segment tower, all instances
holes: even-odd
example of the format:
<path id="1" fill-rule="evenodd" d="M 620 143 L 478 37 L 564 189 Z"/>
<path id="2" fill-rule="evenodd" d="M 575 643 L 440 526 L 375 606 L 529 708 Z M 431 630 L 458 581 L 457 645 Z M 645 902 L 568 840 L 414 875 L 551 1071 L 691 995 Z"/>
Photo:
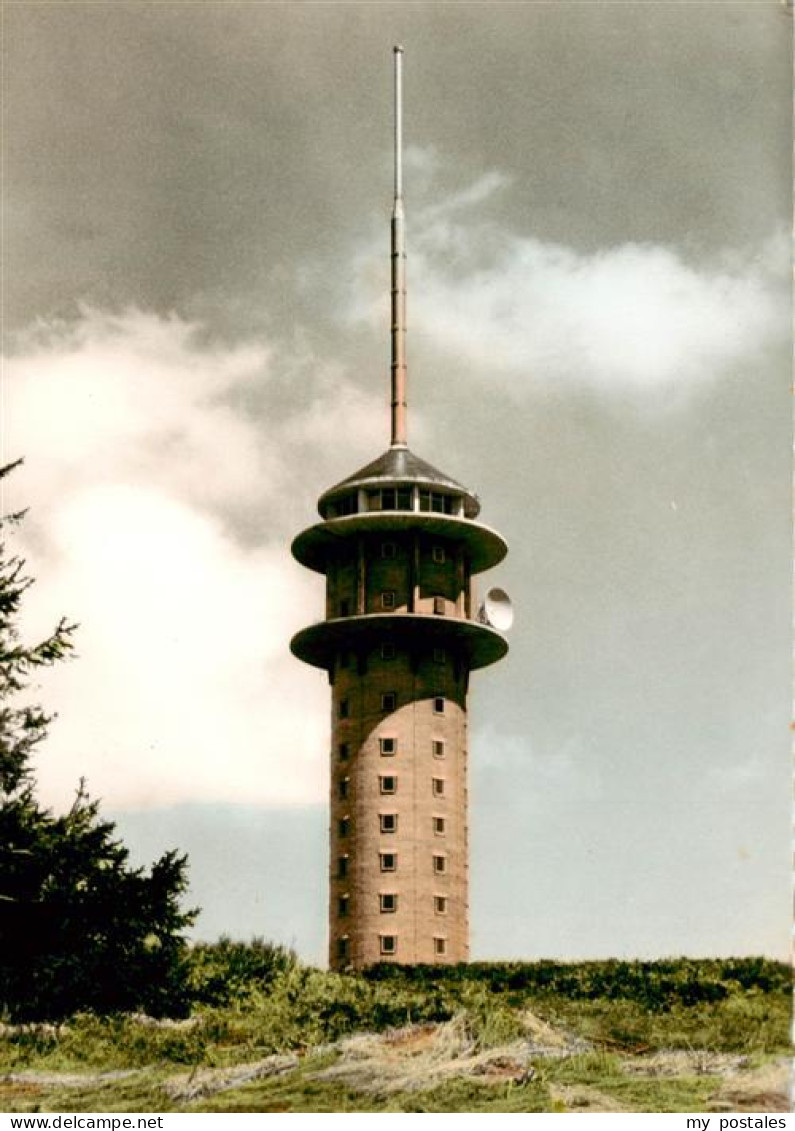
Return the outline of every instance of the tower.
<path id="1" fill-rule="evenodd" d="M 473 578 L 501 561 L 508 549 L 501 535 L 477 521 L 480 505 L 474 493 L 412 453 L 407 446 L 405 328 L 405 256 L 402 181 L 402 48 L 395 47 L 395 189 L 391 231 L 392 356 L 390 448 L 381 456 L 323 493 L 317 505 L 322 520 L 296 537 L 291 550 L 299 563 L 326 576 L 326 619 L 295 634 L 290 649 L 299 659 L 326 670 L 331 686 L 330 964 L 332 968 L 361 967 L 386 960 L 402 963 L 456 963 L 468 959 L 467 698 L 470 672 L 498 661 L 508 650 L 499 628 L 509 627 L 509 605 L 502 591 L 493 589 L 478 612 Z"/>

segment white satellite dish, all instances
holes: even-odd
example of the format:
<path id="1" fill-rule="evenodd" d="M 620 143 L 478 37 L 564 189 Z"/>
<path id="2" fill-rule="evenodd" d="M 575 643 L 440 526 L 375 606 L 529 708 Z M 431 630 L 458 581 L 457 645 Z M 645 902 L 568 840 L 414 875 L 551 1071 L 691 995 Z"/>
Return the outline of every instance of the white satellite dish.
<path id="1" fill-rule="evenodd" d="M 500 588 L 492 588 L 486 594 L 478 614 L 478 620 L 502 632 L 509 630 L 513 624 L 514 614 L 512 602 L 506 592 Z"/>

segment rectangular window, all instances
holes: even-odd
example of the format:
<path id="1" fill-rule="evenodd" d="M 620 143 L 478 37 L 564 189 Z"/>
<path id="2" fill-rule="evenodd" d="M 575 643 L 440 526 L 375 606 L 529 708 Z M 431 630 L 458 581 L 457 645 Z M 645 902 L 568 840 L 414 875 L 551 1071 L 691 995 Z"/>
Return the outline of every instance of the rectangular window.
<path id="1" fill-rule="evenodd" d="M 446 661 L 446 653 L 444 648 L 437 647 L 433 649 L 433 662 L 439 664 L 444 664 Z"/>
<path id="2" fill-rule="evenodd" d="M 435 816 L 432 818 L 433 824 L 433 831 L 436 836 L 444 836 L 446 831 L 446 822 L 444 817 L 439 816 Z"/>
<path id="3" fill-rule="evenodd" d="M 396 708 L 397 698 L 396 692 L 386 692 L 381 695 L 381 709 L 383 713 L 394 712 Z"/>
<path id="4" fill-rule="evenodd" d="M 342 719 L 348 718 L 349 714 L 349 700 L 345 698 L 339 701 L 338 708 L 338 716 Z"/>
<path id="5" fill-rule="evenodd" d="M 394 813 L 379 814 L 380 833 L 385 834 L 389 834 L 397 831 L 398 823 L 398 816 Z"/>
<path id="6" fill-rule="evenodd" d="M 390 541 L 381 543 L 381 557 L 384 559 L 394 559 L 397 555 L 397 545 L 393 542 Z"/>
<path id="7" fill-rule="evenodd" d="M 344 777 L 338 783 L 338 795 L 340 799 L 347 799 L 349 792 L 349 788 L 350 778 Z"/>
<path id="8" fill-rule="evenodd" d="M 349 955 L 349 940 L 347 936 L 343 936 L 337 940 L 337 957 L 342 960 L 347 959 Z"/>
<path id="9" fill-rule="evenodd" d="M 340 743 L 338 747 L 338 756 L 340 761 L 347 761 L 349 758 L 349 747 L 348 743 Z"/>
<path id="10" fill-rule="evenodd" d="M 348 599 L 342 599 L 339 603 L 339 617 L 346 617 L 349 615 L 350 607 L 350 603 Z"/>
<path id="11" fill-rule="evenodd" d="M 391 955 L 395 955 L 397 951 L 397 936 L 393 935 L 379 935 L 380 945 L 380 954 L 386 956 Z"/>
<path id="12" fill-rule="evenodd" d="M 341 838 L 344 838 L 348 836 L 350 831 L 350 816 L 346 816 L 338 820 L 338 833 Z"/>
<path id="13" fill-rule="evenodd" d="M 444 956 L 447 952 L 447 940 L 443 937 L 434 937 L 434 954 L 437 956 Z"/>
<path id="14" fill-rule="evenodd" d="M 445 601 L 444 597 L 438 596 L 433 597 L 433 609 L 435 615 L 445 615 Z"/>
<path id="15" fill-rule="evenodd" d="M 381 605 L 384 610 L 392 610 L 395 608 L 396 600 L 396 595 L 395 591 L 387 590 L 381 592 Z"/>
<path id="16" fill-rule="evenodd" d="M 390 661 L 396 658 L 396 649 L 394 643 L 384 643 L 381 647 L 381 659 Z"/>
<path id="17" fill-rule="evenodd" d="M 379 739 L 380 752 L 382 756 L 390 756 L 395 754 L 397 749 L 397 740 L 393 737 L 384 737 Z"/>
<path id="18" fill-rule="evenodd" d="M 394 872 L 397 868 L 397 853 L 380 853 L 379 856 L 381 872 Z"/>
<path id="19" fill-rule="evenodd" d="M 380 793 L 383 794 L 394 794 L 397 790 L 397 777 L 393 775 L 379 775 Z"/>
<path id="20" fill-rule="evenodd" d="M 358 509 L 358 502 L 357 495 L 353 493 L 341 497 L 328 507 L 329 517 L 333 517 L 334 513 L 339 516 L 343 516 L 356 513 Z"/>
<path id="21" fill-rule="evenodd" d="M 433 492 L 431 498 L 431 508 L 433 512 L 444 513 L 445 509 L 445 496 L 440 493 Z"/>
<path id="22" fill-rule="evenodd" d="M 432 780 L 432 792 L 435 797 L 442 797 L 445 793 L 445 780 L 441 778 L 435 777 Z"/>
<path id="23" fill-rule="evenodd" d="M 344 894 L 339 897 L 338 902 L 338 914 L 341 918 L 347 916 L 349 912 L 349 908 L 350 898 L 348 894 Z"/>
<path id="24" fill-rule="evenodd" d="M 367 507 L 368 511 L 381 511 L 381 494 L 380 490 L 371 490 L 367 492 Z"/>
<path id="25" fill-rule="evenodd" d="M 433 868 L 435 873 L 440 874 L 446 873 L 447 869 L 447 859 L 444 855 L 438 854 L 434 854 L 433 859 Z"/>
<path id="26" fill-rule="evenodd" d="M 441 564 L 445 563 L 445 551 L 444 547 L 435 544 L 432 549 L 432 559 L 434 563 Z"/>
<path id="27" fill-rule="evenodd" d="M 437 758 L 442 758 L 445 754 L 445 744 L 444 740 L 433 740 L 432 747 L 433 756 Z"/>
<path id="28" fill-rule="evenodd" d="M 447 914 L 447 897 L 440 895 L 434 895 L 434 910 L 435 914 Z"/>
<path id="29" fill-rule="evenodd" d="M 380 909 L 381 913 L 393 913 L 397 911 L 398 898 L 396 893 L 381 893 L 379 899 Z"/>
<path id="30" fill-rule="evenodd" d="M 438 696 L 433 699 L 433 709 L 435 714 L 445 714 L 445 701 L 444 697 Z"/>
<path id="31" fill-rule="evenodd" d="M 348 874 L 348 868 L 349 858 L 346 854 L 338 858 L 337 867 L 337 876 L 340 878 L 345 878 Z"/>
<path id="32" fill-rule="evenodd" d="M 394 510 L 396 503 L 395 488 L 384 488 L 381 492 L 381 510 Z"/>

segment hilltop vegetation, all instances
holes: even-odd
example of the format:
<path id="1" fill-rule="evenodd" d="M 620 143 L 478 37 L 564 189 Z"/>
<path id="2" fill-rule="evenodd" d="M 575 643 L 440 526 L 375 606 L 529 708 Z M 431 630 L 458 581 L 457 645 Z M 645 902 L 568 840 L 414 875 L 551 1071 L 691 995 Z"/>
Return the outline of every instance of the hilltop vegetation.
<path id="1" fill-rule="evenodd" d="M 645 1110 L 649 1111 L 786 1110 L 781 1059 L 787 1051 L 791 977 L 787 966 L 765 959 L 501 963 L 448 967 L 377 967 L 364 974 L 335 974 L 304 966 L 287 950 L 261 942 L 242 944 L 225 941 L 192 947 L 188 963 L 188 995 L 193 1003 L 191 1016 L 181 1021 L 156 1021 L 140 1015 L 77 1015 L 62 1025 L 7 1027 L 0 1038 L 0 1083 L 7 1110 L 445 1111 Z"/>

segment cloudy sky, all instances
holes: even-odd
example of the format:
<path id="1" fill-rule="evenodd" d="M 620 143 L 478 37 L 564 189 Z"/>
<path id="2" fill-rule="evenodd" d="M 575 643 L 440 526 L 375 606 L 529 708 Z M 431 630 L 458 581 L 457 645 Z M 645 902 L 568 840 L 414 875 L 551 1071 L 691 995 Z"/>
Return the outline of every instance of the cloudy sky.
<path id="1" fill-rule="evenodd" d="M 313 521 L 319 493 L 388 445 L 388 226 L 391 184 L 391 45 L 404 43 L 409 282 L 409 439 L 413 449 L 481 494 L 484 520 L 507 536 L 510 556 L 488 579 L 510 590 L 518 610 L 508 660 L 472 679 L 472 940 L 475 957 L 787 953 L 789 908 L 789 275 L 791 20 L 781 2 L 323 3 L 5 2 L 3 460 L 26 456 L 3 506 L 31 506 L 21 545 L 38 580 L 26 614 L 31 636 L 63 613 L 79 623 L 78 659 L 42 679 L 41 698 L 60 713 L 38 767 L 42 798 L 62 808 L 83 774 L 141 863 L 172 846 L 189 851 L 200 936 L 259 934 L 292 943 L 310 960 L 324 960 L 328 688 L 321 674 L 289 656 L 289 635 L 322 614 L 322 582 L 290 559 L 290 538 Z"/>

